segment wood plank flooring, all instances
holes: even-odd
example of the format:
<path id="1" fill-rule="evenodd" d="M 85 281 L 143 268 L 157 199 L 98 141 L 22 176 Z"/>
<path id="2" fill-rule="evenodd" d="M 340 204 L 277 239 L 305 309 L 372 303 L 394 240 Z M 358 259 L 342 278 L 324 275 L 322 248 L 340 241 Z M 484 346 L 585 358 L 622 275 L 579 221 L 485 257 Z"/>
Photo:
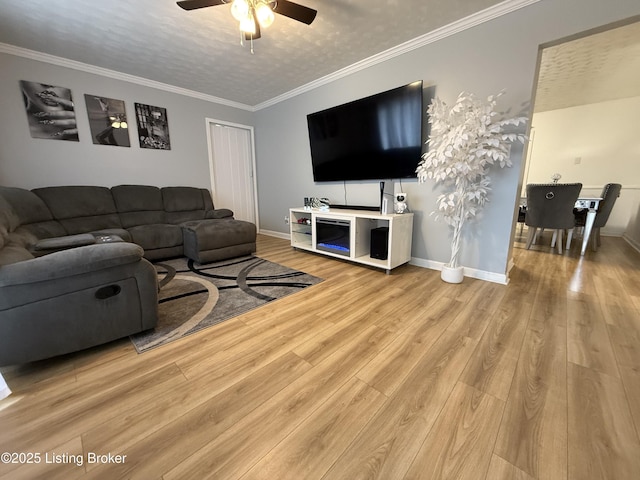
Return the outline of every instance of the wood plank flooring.
<path id="1" fill-rule="evenodd" d="M 128 339 L 47 361 L 1 369 L 14 394 L 0 402 L 0 452 L 40 453 L 40 464 L 0 463 L 0 479 L 214 479 L 379 480 L 483 479 L 634 480 L 640 478 L 640 254 L 619 238 L 604 237 L 599 251 L 579 257 L 577 241 L 570 252 L 558 256 L 542 243 L 527 252 L 521 238 L 516 243 L 510 284 L 505 286 L 467 278 L 459 286 L 442 283 L 436 271 L 405 265 L 386 275 L 381 271 L 291 249 L 286 240 L 259 235 L 257 255 L 326 279 L 320 284 L 166 346 L 138 355 Z M 90 453 L 126 456 L 122 463 L 88 463 Z"/>

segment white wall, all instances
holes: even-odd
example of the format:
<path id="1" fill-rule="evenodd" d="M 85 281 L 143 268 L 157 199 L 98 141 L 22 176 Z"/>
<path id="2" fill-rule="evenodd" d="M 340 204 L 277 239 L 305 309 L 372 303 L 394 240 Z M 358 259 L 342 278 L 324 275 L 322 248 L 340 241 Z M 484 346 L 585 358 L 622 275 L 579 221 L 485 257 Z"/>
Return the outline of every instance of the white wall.
<path id="1" fill-rule="evenodd" d="M 553 174 L 558 173 L 562 176 L 560 182 L 579 182 L 583 184 L 583 195 L 599 196 L 605 183 L 620 183 L 624 187 L 606 226 L 602 231 L 603 234 L 620 236 L 624 234 L 632 218 L 637 217 L 640 204 L 640 107 L 640 97 L 630 98 L 538 113 L 534 114 L 532 122 L 533 131 L 530 149 L 530 158 L 526 167 L 525 183 L 549 183 Z"/>
<path id="2" fill-rule="evenodd" d="M 301 206 L 304 196 L 325 196 L 338 203 L 344 199 L 344 184 L 313 183 L 306 123 L 306 114 L 421 79 L 428 86 L 435 86 L 437 95 L 451 103 L 461 91 L 470 91 L 482 97 L 506 89 L 507 93 L 501 106 L 517 113 L 531 98 L 539 45 L 546 43 L 640 13 L 640 4 L 635 0 L 617 0 L 610 2 L 595 0 L 545 0 L 349 75 L 256 113 L 256 135 L 258 163 L 258 183 L 261 225 L 263 229 L 281 232 L 288 231 L 283 219 L 291 206 Z M 515 148 L 512 152 L 513 168 L 494 172 L 490 202 L 476 224 L 466 232 L 461 264 L 475 271 L 498 275 L 505 275 L 511 255 L 513 225 L 522 167 L 522 149 Z M 409 206 L 415 214 L 412 255 L 416 263 L 428 265 L 449 260 L 450 231 L 448 227 L 435 221 L 429 214 L 434 208 L 437 194 L 432 184 L 418 184 L 416 180 L 402 181 L 402 190 L 408 193 Z M 347 182 L 348 203 L 376 204 L 378 182 Z"/>
<path id="3" fill-rule="evenodd" d="M 111 186 L 123 183 L 134 183 L 160 186 L 175 185 L 187 185 L 210 188 L 205 118 L 209 117 L 241 124 L 252 124 L 252 112 L 141 85 L 5 53 L 0 53 L 0 157 L 0 185 L 28 188 L 45 186 L 82 184 Z M 20 79 L 71 88 L 79 131 L 79 142 L 39 139 L 34 139 L 30 135 L 19 83 Z M 96 145 L 92 142 L 83 94 L 89 94 L 124 100 L 128 117 L 131 147 Z M 170 151 L 141 149 L 138 142 L 134 111 L 134 102 L 167 108 L 171 147 Z"/>

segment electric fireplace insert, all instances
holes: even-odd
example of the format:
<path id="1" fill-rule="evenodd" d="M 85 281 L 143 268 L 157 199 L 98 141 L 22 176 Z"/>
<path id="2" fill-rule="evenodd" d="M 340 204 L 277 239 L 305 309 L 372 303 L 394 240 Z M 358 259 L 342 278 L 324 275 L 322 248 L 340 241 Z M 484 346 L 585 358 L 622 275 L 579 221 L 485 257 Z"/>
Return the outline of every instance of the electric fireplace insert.
<path id="1" fill-rule="evenodd" d="M 350 235 L 351 221 L 338 219 L 326 218 L 316 218 L 316 249 L 350 257 Z"/>

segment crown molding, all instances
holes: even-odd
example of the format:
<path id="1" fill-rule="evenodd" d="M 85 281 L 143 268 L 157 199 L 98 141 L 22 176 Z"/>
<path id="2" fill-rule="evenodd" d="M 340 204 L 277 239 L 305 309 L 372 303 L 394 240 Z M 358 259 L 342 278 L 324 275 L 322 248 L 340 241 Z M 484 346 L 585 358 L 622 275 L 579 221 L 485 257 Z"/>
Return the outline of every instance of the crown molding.
<path id="1" fill-rule="evenodd" d="M 244 110 L 254 111 L 255 107 L 191 90 L 120 72 L 60 57 L 4 43 L 0 43 L 0 53 L 5 53 L 72 69 L 127 82 L 185 96 Z"/>
<path id="2" fill-rule="evenodd" d="M 448 37 L 530 5 L 537 3 L 542 0 L 507 0 L 435 30 L 370 57 L 283 94 L 254 106 L 255 112 L 332 82 L 365 69 Z"/>
<path id="3" fill-rule="evenodd" d="M 0 53 L 5 53 L 102 76 L 161 90 L 239 109 L 254 112 L 271 106 L 373 66 L 458 33 L 536 3 L 542 0 L 506 0 L 500 3 L 382 52 L 372 56 L 278 96 L 254 106 L 248 105 L 195 91 L 120 72 L 64 58 L 7 44 L 0 42 Z"/>

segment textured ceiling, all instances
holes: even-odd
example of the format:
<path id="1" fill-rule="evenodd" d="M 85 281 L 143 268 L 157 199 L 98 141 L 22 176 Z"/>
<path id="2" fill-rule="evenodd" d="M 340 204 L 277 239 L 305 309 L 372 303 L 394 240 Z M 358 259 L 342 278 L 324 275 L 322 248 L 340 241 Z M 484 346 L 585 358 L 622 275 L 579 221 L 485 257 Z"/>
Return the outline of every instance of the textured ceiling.
<path id="1" fill-rule="evenodd" d="M 594 34 L 554 46 L 543 49 L 535 100 L 535 112 L 540 112 L 631 97 L 640 96 L 640 21 L 632 24 Z"/>
<path id="2" fill-rule="evenodd" d="M 315 21 L 309 26 L 278 14 L 272 27 L 263 31 L 262 38 L 254 42 L 255 54 L 240 46 L 240 32 L 227 4 L 185 12 L 172 0 L 103 0 L 92 2 L 85 0 L 0 0 L 0 42 L 112 70 L 252 106 L 262 103 L 367 58 L 501 2 L 492 0 L 296 0 L 300 4 L 319 10 Z"/>
<path id="3" fill-rule="evenodd" d="M 502 0 L 297 0 L 300 4 L 319 10 L 316 20 L 309 26 L 279 15 L 272 26 L 254 44 L 255 54 L 251 54 L 247 45 L 241 48 L 239 30 L 227 4 L 185 12 L 172 0 L 101 0 L 97 2 L 82 0 L 0 0 L 0 43 L 44 53 L 173 86 L 253 107 L 468 16 L 502 3 Z M 535 109 L 541 111 L 640 95 L 640 23 L 544 49 Z"/>

